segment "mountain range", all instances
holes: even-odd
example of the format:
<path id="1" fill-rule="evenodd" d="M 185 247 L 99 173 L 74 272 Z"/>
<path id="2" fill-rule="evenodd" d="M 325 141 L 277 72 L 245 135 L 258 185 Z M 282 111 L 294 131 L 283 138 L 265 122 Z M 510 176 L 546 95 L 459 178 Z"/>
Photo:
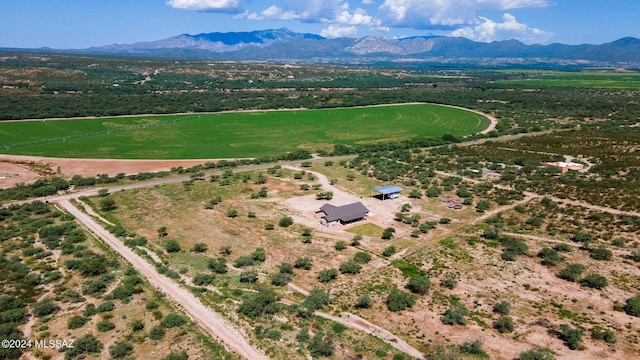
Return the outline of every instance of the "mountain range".
<path id="1" fill-rule="evenodd" d="M 83 50 L 91 53 L 213 59 L 283 61 L 336 62 L 408 61 L 415 62 L 428 61 L 486 63 L 533 63 L 546 62 L 600 66 L 604 65 L 628 67 L 640 67 L 640 39 L 629 37 L 599 45 L 568 45 L 555 43 L 548 45 L 528 45 L 516 40 L 496 41 L 489 43 L 478 42 L 459 37 L 429 36 L 420 36 L 397 39 L 369 36 L 358 38 L 326 38 L 313 34 L 294 32 L 285 28 L 246 32 L 217 32 L 194 35 L 185 34 L 161 40 L 128 44 L 117 44 L 90 48 Z"/>

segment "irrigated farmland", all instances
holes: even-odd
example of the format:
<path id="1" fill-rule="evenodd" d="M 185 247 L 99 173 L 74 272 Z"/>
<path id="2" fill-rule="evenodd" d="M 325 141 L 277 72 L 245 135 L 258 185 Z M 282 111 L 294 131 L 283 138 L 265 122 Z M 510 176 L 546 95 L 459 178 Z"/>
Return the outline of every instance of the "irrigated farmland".
<path id="1" fill-rule="evenodd" d="M 394 141 L 425 137 L 439 137 L 446 134 L 457 136 L 469 135 L 484 130 L 489 124 L 489 119 L 478 114 L 460 109 L 430 104 L 405 104 L 405 105 L 314 110 L 299 110 L 222 113 L 66 120 L 46 120 L 11 122 L 0 123 L 0 144 L 4 153 L 11 154 L 85 158 L 154 159 L 198 159 L 252 157 L 280 154 L 298 149 L 313 150 L 321 149 L 330 150 L 334 144 L 352 145 L 384 141 Z"/>

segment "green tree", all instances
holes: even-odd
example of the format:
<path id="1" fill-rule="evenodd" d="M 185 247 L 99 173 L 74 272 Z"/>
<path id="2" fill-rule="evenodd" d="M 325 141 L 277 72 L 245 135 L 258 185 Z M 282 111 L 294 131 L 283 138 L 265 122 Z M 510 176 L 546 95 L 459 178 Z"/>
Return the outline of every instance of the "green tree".
<path id="1" fill-rule="evenodd" d="M 117 209 L 117 207 L 116 203 L 114 199 L 110 197 L 104 197 L 100 202 L 100 209 L 105 212 L 111 211 Z"/>
<path id="2" fill-rule="evenodd" d="M 596 273 L 590 273 L 583 278 L 580 283 L 584 286 L 597 289 L 601 289 L 607 286 L 608 286 L 608 282 L 606 278 Z"/>
<path id="3" fill-rule="evenodd" d="M 369 253 L 361 251 L 355 253 L 353 260 L 360 264 L 365 264 L 371 261 L 372 257 Z"/>
<path id="4" fill-rule="evenodd" d="M 555 360 L 555 358 L 550 350 L 543 348 L 534 348 L 529 350 L 521 352 L 518 358 L 520 360 Z"/>
<path id="5" fill-rule="evenodd" d="M 503 302 L 496 303 L 493 307 L 493 312 L 503 315 L 509 315 L 511 307 L 511 305 L 506 301 L 501 301 Z"/>
<path id="6" fill-rule="evenodd" d="M 207 251 L 208 249 L 208 245 L 200 242 L 193 245 L 192 249 L 191 247 L 191 252 L 198 253 L 202 253 Z"/>
<path id="7" fill-rule="evenodd" d="M 285 217 L 280 218 L 279 222 L 279 226 L 285 228 L 286 228 L 292 225 L 293 224 L 293 220 L 292 218 L 288 216 L 283 216 Z"/>
<path id="8" fill-rule="evenodd" d="M 360 272 L 361 270 L 361 265 L 359 265 L 359 263 L 354 260 L 349 260 L 340 264 L 340 265 L 339 269 L 342 274 L 356 274 Z"/>
<path id="9" fill-rule="evenodd" d="M 133 346 L 129 343 L 125 341 L 117 343 L 109 347 L 109 350 L 111 357 L 118 359 L 123 358 L 133 353 Z"/>
<path id="10" fill-rule="evenodd" d="M 171 253 L 180 252 L 181 250 L 180 244 L 175 240 L 171 239 L 173 240 L 167 240 L 164 244 L 165 250 L 169 253 Z"/>
<path id="11" fill-rule="evenodd" d="M 568 264 L 564 269 L 560 271 L 559 276 L 561 278 L 569 281 L 576 282 L 577 282 L 584 271 L 585 269 L 584 265 L 580 264 Z"/>
<path id="12" fill-rule="evenodd" d="M 303 257 L 301 257 L 296 259 L 294 263 L 294 267 L 297 268 L 306 270 L 310 270 L 312 267 L 312 260 L 309 258 Z"/>
<path id="13" fill-rule="evenodd" d="M 393 288 L 387 297 L 386 302 L 387 308 L 391 311 L 396 312 L 404 310 L 413 306 L 415 302 L 415 295 L 410 294 L 402 291 L 396 288 Z"/>
<path id="14" fill-rule="evenodd" d="M 392 238 L 394 233 L 395 233 L 395 229 L 391 227 L 389 227 L 383 230 L 382 239 L 387 240 L 391 239 Z"/>
<path id="15" fill-rule="evenodd" d="M 623 308 L 626 314 L 636 317 L 640 317 L 640 294 L 637 295 L 626 300 Z"/>
<path id="16" fill-rule="evenodd" d="M 423 295 L 427 293 L 430 289 L 432 285 L 430 280 L 425 277 L 421 276 L 412 276 L 409 280 L 406 286 L 412 293 Z"/>
<path id="17" fill-rule="evenodd" d="M 371 307 L 373 303 L 371 298 L 367 295 L 363 295 L 357 299 L 355 304 L 354 307 L 359 309 L 362 308 L 369 308 Z"/>
<path id="18" fill-rule="evenodd" d="M 512 332 L 514 328 L 514 324 L 512 318 L 508 316 L 500 316 L 496 322 L 495 321 L 494 327 L 498 332 L 503 333 Z"/>
<path id="19" fill-rule="evenodd" d="M 578 349 L 580 346 L 584 332 L 583 330 L 577 328 L 573 328 L 566 324 L 560 325 L 560 330 L 559 337 L 565 344 L 569 349 L 574 350 Z"/>
<path id="20" fill-rule="evenodd" d="M 446 310 L 442 319 L 442 322 L 447 325 L 466 325 L 467 322 L 466 317 L 469 312 L 465 307 L 460 305 L 456 305 L 451 307 Z"/>
<path id="21" fill-rule="evenodd" d="M 387 247 L 383 250 L 382 256 L 387 257 L 391 256 L 397 252 L 395 251 L 397 251 L 395 246 L 392 245 Z"/>
<path id="22" fill-rule="evenodd" d="M 317 280 L 324 283 L 329 282 L 336 279 L 338 275 L 338 270 L 334 269 L 326 269 L 320 271 L 317 276 Z"/>

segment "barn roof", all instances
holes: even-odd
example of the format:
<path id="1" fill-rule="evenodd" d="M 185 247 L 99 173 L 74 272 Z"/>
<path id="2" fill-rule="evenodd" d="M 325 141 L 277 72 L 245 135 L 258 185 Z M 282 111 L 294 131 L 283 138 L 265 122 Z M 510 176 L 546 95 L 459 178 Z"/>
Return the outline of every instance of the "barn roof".
<path id="1" fill-rule="evenodd" d="M 326 204 L 321 207 L 320 210 L 325 213 L 325 218 L 327 222 L 332 222 L 338 220 L 345 222 L 349 222 L 358 219 L 365 218 L 369 211 L 361 202 L 354 203 L 337 207 L 330 204 Z"/>
<path id="2" fill-rule="evenodd" d="M 403 188 L 393 185 L 389 185 L 387 186 L 377 187 L 372 190 L 379 192 L 384 195 L 387 195 L 400 192 L 404 189 Z"/>

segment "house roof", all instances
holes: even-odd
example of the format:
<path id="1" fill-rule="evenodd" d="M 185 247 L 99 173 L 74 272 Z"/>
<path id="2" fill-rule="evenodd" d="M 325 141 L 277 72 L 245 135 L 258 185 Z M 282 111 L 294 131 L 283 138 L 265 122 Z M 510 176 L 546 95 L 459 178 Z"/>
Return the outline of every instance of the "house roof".
<path id="1" fill-rule="evenodd" d="M 325 204 L 319 210 L 325 213 L 325 218 L 327 222 L 332 222 L 338 220 L 343 222 L 347 222 L 362 218 L 366 216 L 369 211 L 361 202 L 354 203 L 337 207 L 330 204 Z"/>
<path id="2" fill-rule="evenodd" d="M 403 188 L 393 185 L 389 185 L 387 186 L 377 187 L 372 190 L 382 193 L 384 195 L 385 195 L 402 192 Z"/>

